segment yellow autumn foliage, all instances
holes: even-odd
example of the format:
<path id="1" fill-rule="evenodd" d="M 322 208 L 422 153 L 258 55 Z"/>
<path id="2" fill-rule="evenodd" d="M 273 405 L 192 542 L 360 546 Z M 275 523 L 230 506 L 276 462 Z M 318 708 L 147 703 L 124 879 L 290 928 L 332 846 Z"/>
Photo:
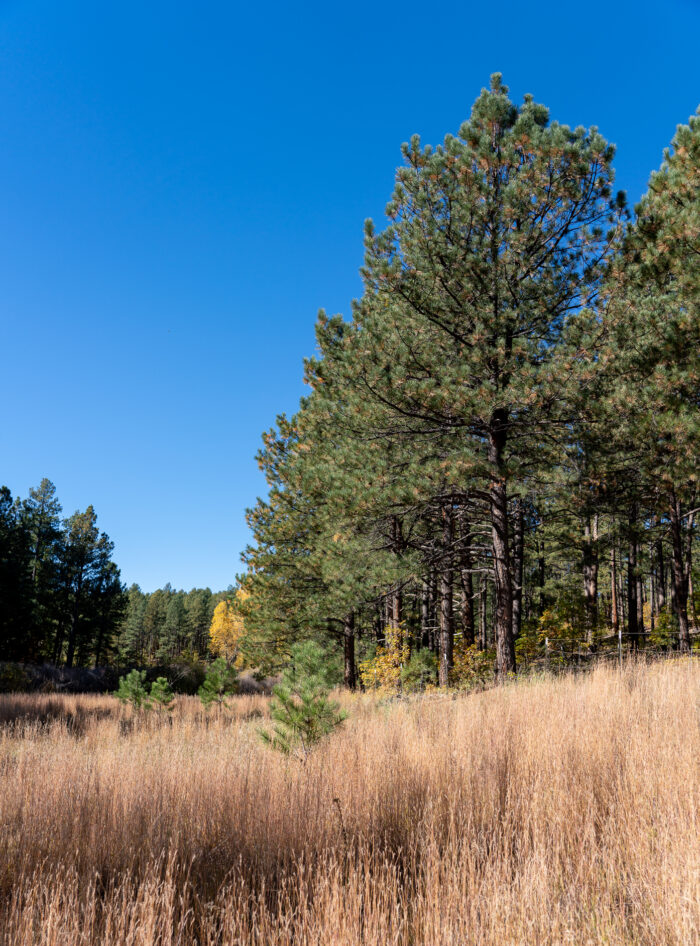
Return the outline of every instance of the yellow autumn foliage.
<path id="1" fill-rule="evenodd" d="M 402 670 L 410 658 L 410 648 L 408 639 L 403 629 L 390 626 L 385 629 L 385 645 L 379 645 L 373 657 L 359 663 L 359 673 L 363 684 L 367 689 L 388 690 L 396 690 L 400 688 Z"/>
<path id="2" fill-rule="evenodd" d="M 237 609 L 235 604 L 242 604 L 249 596 L 247 592 L 239 588 L 236 594 L 236 600 L 233 605 L 226 600 L 220 602 L 215 608 L 209 634 L 210 651 L 216 656 L 221 657 L 240 670 L 244 662 L 241 650 L 241 645 L 245 629 L 243 617 Z"/>
<path id="3" fill-rule="evenodd" d="M 453 656 L 453 665 L 449 674 L 451 686 L 461 689 L 468 689 L 494 680 L 494 658 L 492 653 L 481 651 L 476 644 L 468 645 L 461 641 L 455 644 Z"/>

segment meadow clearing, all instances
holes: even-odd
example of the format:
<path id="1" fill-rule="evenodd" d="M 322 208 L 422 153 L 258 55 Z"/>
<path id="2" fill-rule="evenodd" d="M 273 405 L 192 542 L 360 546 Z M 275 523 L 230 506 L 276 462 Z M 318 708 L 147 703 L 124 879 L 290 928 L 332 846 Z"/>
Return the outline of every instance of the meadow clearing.
<path id="1" fill-rule="evenodd" d="M 700 943 L 700 662 L 690 658 L 527 680 L 472 694 L 385 700 L 372 695 L 339 695 L 350 718 L 302 763 L 264 747 L 257 731 L 267 712 L 266 697 L 237 697 L 230 713 L 204 715 L 197 698 L 179 697 L 173 714 L 134 719 L 112 696 L 7 695 L 0 698 L 0 939 L 3 946 L 215 946 L 301 946 L 456 946 L 460 944 L 679 944 Z"/>

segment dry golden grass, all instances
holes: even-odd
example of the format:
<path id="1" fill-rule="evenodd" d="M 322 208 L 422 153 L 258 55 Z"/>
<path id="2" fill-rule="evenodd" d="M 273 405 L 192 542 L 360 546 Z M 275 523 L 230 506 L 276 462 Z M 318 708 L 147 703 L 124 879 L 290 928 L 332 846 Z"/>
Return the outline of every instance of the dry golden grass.
<path id="1" fill-rule="evenodd" d="M 589 676 L 525 682 L 454 699 L 439 696 L 380 704 L 365 696 L 350 701 L 351 720 L 302 766 L 262 747 L 255 732 L 262 698 L 241 698 L 233 718 L 204 720 L 194 700 L 180 700 L 171 725 L 152 718 L 131 728 L 120 723 L 121 710 L 109 697 L 49 698 L 82 722 L 31 718 L 0 729 L 0 942 L 9 946 L 123 946 L 245 944 L 293 946 L 446 946 L 450 944 L 690 944 L 700 942 L 700 663 L 689 660 L 593 671 Z M 27 709 L 46 697 L 3 698 Z"/>

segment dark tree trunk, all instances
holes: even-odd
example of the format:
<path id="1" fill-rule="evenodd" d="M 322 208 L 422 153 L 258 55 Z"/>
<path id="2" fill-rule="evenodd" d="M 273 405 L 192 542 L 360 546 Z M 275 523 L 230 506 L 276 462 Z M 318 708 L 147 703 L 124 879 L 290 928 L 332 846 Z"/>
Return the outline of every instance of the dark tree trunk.
<path id="1" fill-rule="evenodd" d="M 398 590 L 393 593 L 391 600 L 391 611 L 390 624 L 396 629 L 400 629 L 402 609 L 402 593 Z"/>
<path id="2" fill-rule="evenodd" d="M 657 604 L 659 613 L 665 607 L 666 601 L 666 570 L 664 556 L 663 543 L 661 539 L 658 539 L 656 544 L 657 560 Z"/>
<path id="3" fill-rule="evenodd" d="M 514 582 L 512 608 L 512 635 L 515 640 L 520 636 L 522 621 L 523 577 L 524 547 L 524 517 L 522 500 L 518 498 L 515 501 L 515 508 L 512 565 Z"/>
<path id="4" fill-rule="evenodd" d="M 71 615 L 66 656 L 66 667 L 72 668 L 73 664 L 77 637 L 78 625 L 77 602 Z"/>
<path id="5" fill-rule="evenodd" d="M 102 657 L 102 650 L 105 638 L 105 627 L 104 623 L 101 623 L 95 647 L 95 659 L 94 664 L 95 668 L 99 667 L 100 658 Z"/>
<path id="6" fill-rule="evenodd" d="M 475 641 L 475 628 L 473 598 L 473 587 L 471 571 L 462 568 L 461 573 L 461 604 L 463 635 L 464 641 L 467 646 L 472 646 Z"/>
<path id="7" fill-rule="evenodd" d="M 506 481 L 503 466 L 503 450 L 505 446 L 505 411 L 496 411 L 489 435 L 489 461 L 491 466 L 490 501 L 495 587 L 494 628 L 497 656 L 497 673 L 501 679 L 516 669 L 512 614 L 513 588 L 509 549 L 508 506 Z"/>
<path id="8" fill-rule="evenodd" d="M 646 630 L 644 622 L 644 583 L 641 575 L 640 546 L 637 542 L 637 577 L 636 586 L 637 608 L 637 629 L 639 645 L 642 646 L 644 643 Z"/>
<path id="9" fill-rule="evenodd" d="M 443 512 L 443 552 L 444 558 L 440 573 L 440 643 L 439 666 L 439 685 L 446 688 L 449 684 L 449 673 L 453 663 L 453 647 L 454 633 L 453 610 L 453 578 L 451 561 L 453 538 L 453 518 L 452 511 L 445 508 Z"/>
<path id="10" fill-rule="evenodd" d="M 420 617 L 421 623 L 421 645 L 426 648 L 431 646 L 430 621 L 430 599 L 429 586 L 427 581 L 423 580 L 421 586 L 421 613 Z"/>
<path id="11" fill-rule="evenodd" d="M 351 690 L 355 690 L 356 686 L 355 655 L 355 619 L 354 612 L 351 611 L 345 618 L 343 627 L 344 633 L 344 683 L 345 687 Z"/>
<path id="12" fill-rule="evenodd" d="M 487 650 L 488 644 L 487 621 L 487 581 L 485 575 L 481 580 L 480 603 L 479 641 L 479 646 L 482 651 Z"/>
<path id="13" fill-rule="evenodd" d="M 686 549 L 685 566 L 686 580 L 688 592 L 688 599 L 693 618 L 693 626 L 697 625 L 697 617 L 693 585 L 692 570 L 692 554 L 693 542 L 694 512 L 688 516 L 688 525 L 686 533 Z"/>
<path id="14" fill-rule="evenodd" d="M 402 596 L 401 591 L 398 587 L 393 593 L 389 605 L 389 624 L 395 631 L 400 633 L 401 627 L 402 605 Z M 392 535 L 392 550 L 395 555 L 400 556 L 403 549 L 403 543 L 401 533 L 401 525 L 397 516 L 393 516 L 391 521 Z"/>
<path id="15" fill-rule="evenodd" d="M 670 515 L 672 554 L 672 578 L 671 593 L 673 610 L 677 617 L 679 626 L 679 647 L 681 652 L 686 653 L 690 652 L 690 643 L 689 626 L 687 610 L 688 586 L 687 574 L 683 558 L 682 514 L 681 505 L 674 492 L 671 493 Z"/>
<path id="16" fill-rule="evenodd" d="M 471 543 L 468 524 L 463 524 L 463 566 L 460 571 L 461 591 L 461 601 L 462 621 L 464 640 L 467 646 L 473 645 L 475 640 L 475 630 L 473 596 L 473 591 Z"/>
<path id="17" fill-rule="evenodd" d="M 628 540 L 629 546 L 628 557 L 627 606 L 628 624 L 628 632 L 630 636 L 632 648 L 636 649 L 638 645 L 637 586 L 637 554 L 636 531 L 636 505 L 634 504 L 630 507 L 629 520 L 629 529 Z"/>
<path id="18" fill-rule="evenodd" d="M 584 526 L 583 567 L 582 565 L 584 590 L 586 635 L 588 645 L 592 646 L 594 642 L 594 636 L 598 623 L 598 572 L 599 568 L 598 547 L 598 515 L 586 519 Z"/>
<path id="19" fill-rule="evenodd" d="M 62 619 L 57 628 L 52 654 L 52 662 L 54 665 L 58 665 L 63 644 L 64 636 L 64 627 Z"/>
<path id="20" fill-rule="evenodd" d="M 620 622 L 618 602 L 617 570 L 616 565 L 616 560 L 615 543 L 613 542 L 610 553 L 611 581 L 611 622 L 613 630 L 617 633 L 619 629 Z"/>
<path id="21" fill-rule="evenodd" d="M 650 615 L 650 628 L 652 635 L 655 628 L 655 617 L 657 613 L 656 588 L 656 577 L 653 567 L 650 568 L 649 585 Z M 650 545 L 650 563 L 653 563 L 653 545 Z"/>

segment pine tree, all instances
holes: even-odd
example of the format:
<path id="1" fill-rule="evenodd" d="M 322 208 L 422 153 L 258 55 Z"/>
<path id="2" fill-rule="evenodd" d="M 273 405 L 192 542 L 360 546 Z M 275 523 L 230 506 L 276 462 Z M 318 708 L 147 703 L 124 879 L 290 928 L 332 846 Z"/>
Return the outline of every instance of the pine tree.
<path id="1" fill-rule="evenodd" d="M 652 175 L 648 191 L 637 209 L 637 219 L 612 277 L 611 300 L 606 316 L 610 342 L 604 366 L 610 377 L 616 414 L 626 417 L 626 424 L 616 426 L 617 439 L 631 435 L 637 446 L 636 474 L 649 497 L 655 497 L 655 514 L 668 521 L 671 538 L 672 606 L 678 622 L 680 649 L 687 652 L 690 647 L 688 600 L 694 510 L 698 493 L 697 457 L 700 452 L 700 360 L 697 356 L 700 344 L 700 114 L 690 118 L 689 125 L 679 126 L 660 170 Z"/>
<path id="2" fill-rule="evenodd" d="M 20 503 L 12 498 L 9 488 L 4 486 L 0 488 L 0 652 L 5 660 L 23 660 L 26 656 L 26 632 L 32 621 L 31 551 L 32 547 L 31 535 L 22 519 Z"/>
<path id="3" fill-rule="evenodd" d="M 232 666 L 227 664 L 223 658 L 216 658 L 209 667 L 204 682 L 198 690 L 198 694 L 203 705 L 207 709 L 215 703 L 220 709 L 227 705 L 227 699 L 237 691 L 237 670 Z"/>
<path id="4" fill-rule="evenodd" d="M 56 622 L 56 606 L 58 594 L 58 560 L 61 549 L 61 506 L 57 498 L 55 485 L 45 477 L 36 488 L 30 488 L 29 497 L 22 503 L 22 518 L 31 537 L 31 558 L 30 571 L 33 590 L 32 601 L 32 618 L 27 628 L 27 642 L 26 653 L 29 659 L 37 659 L 45 645 Z"/>
<path id="5" fill-rule="evenodd" d="M 509 486 L 520 478 L 524 456 L 566 421 L 566 372 L 556 367 L 557 345 L 565 321 L 595 299 L 619 226 L 621 208 L 611 198 L 613 150 L 594 129 L 588 132 L 549 122 L 547 110 L 528 97 L 519 109 L 510 100 L 498 74 L 494 76 L 456 137 L 448 136 L 441 147 L 422 147 L 417 136 L 403 149 L 406 166 L 398 172 L 395 192 L 387 210 L 392 224 L 381 234 L 368 222 L 366 232 L 365 296 L 355 308 L 354 322 L 358 330 L 352 356 L 357 383 L 365 401 L 381 402 L 388 412 L 387 423 L 373 435 L 426 444 L 425 453 L 440 452 L 445 482 L 479 495 L 488 504 L 496 601 L 495 624 L 499 673 L 515 670 L 512 624 L 513 579 L 509 551 Z"/>
<path id="6" fill-rule="evenodd" d="M 347 716 L 337 703 L 329 699 L 329 680 L 327 656 L 314 640 L 296 644 L 292 650 L 290 662 L 283 673 L 281 683 L 274 688 L 270 714 L 274 724 L 271 731 L 260 730 L 261 737 L 269 746 L 289 755 L 299 749 L 304 759 L 318 742 L 338 728 Z"/>

